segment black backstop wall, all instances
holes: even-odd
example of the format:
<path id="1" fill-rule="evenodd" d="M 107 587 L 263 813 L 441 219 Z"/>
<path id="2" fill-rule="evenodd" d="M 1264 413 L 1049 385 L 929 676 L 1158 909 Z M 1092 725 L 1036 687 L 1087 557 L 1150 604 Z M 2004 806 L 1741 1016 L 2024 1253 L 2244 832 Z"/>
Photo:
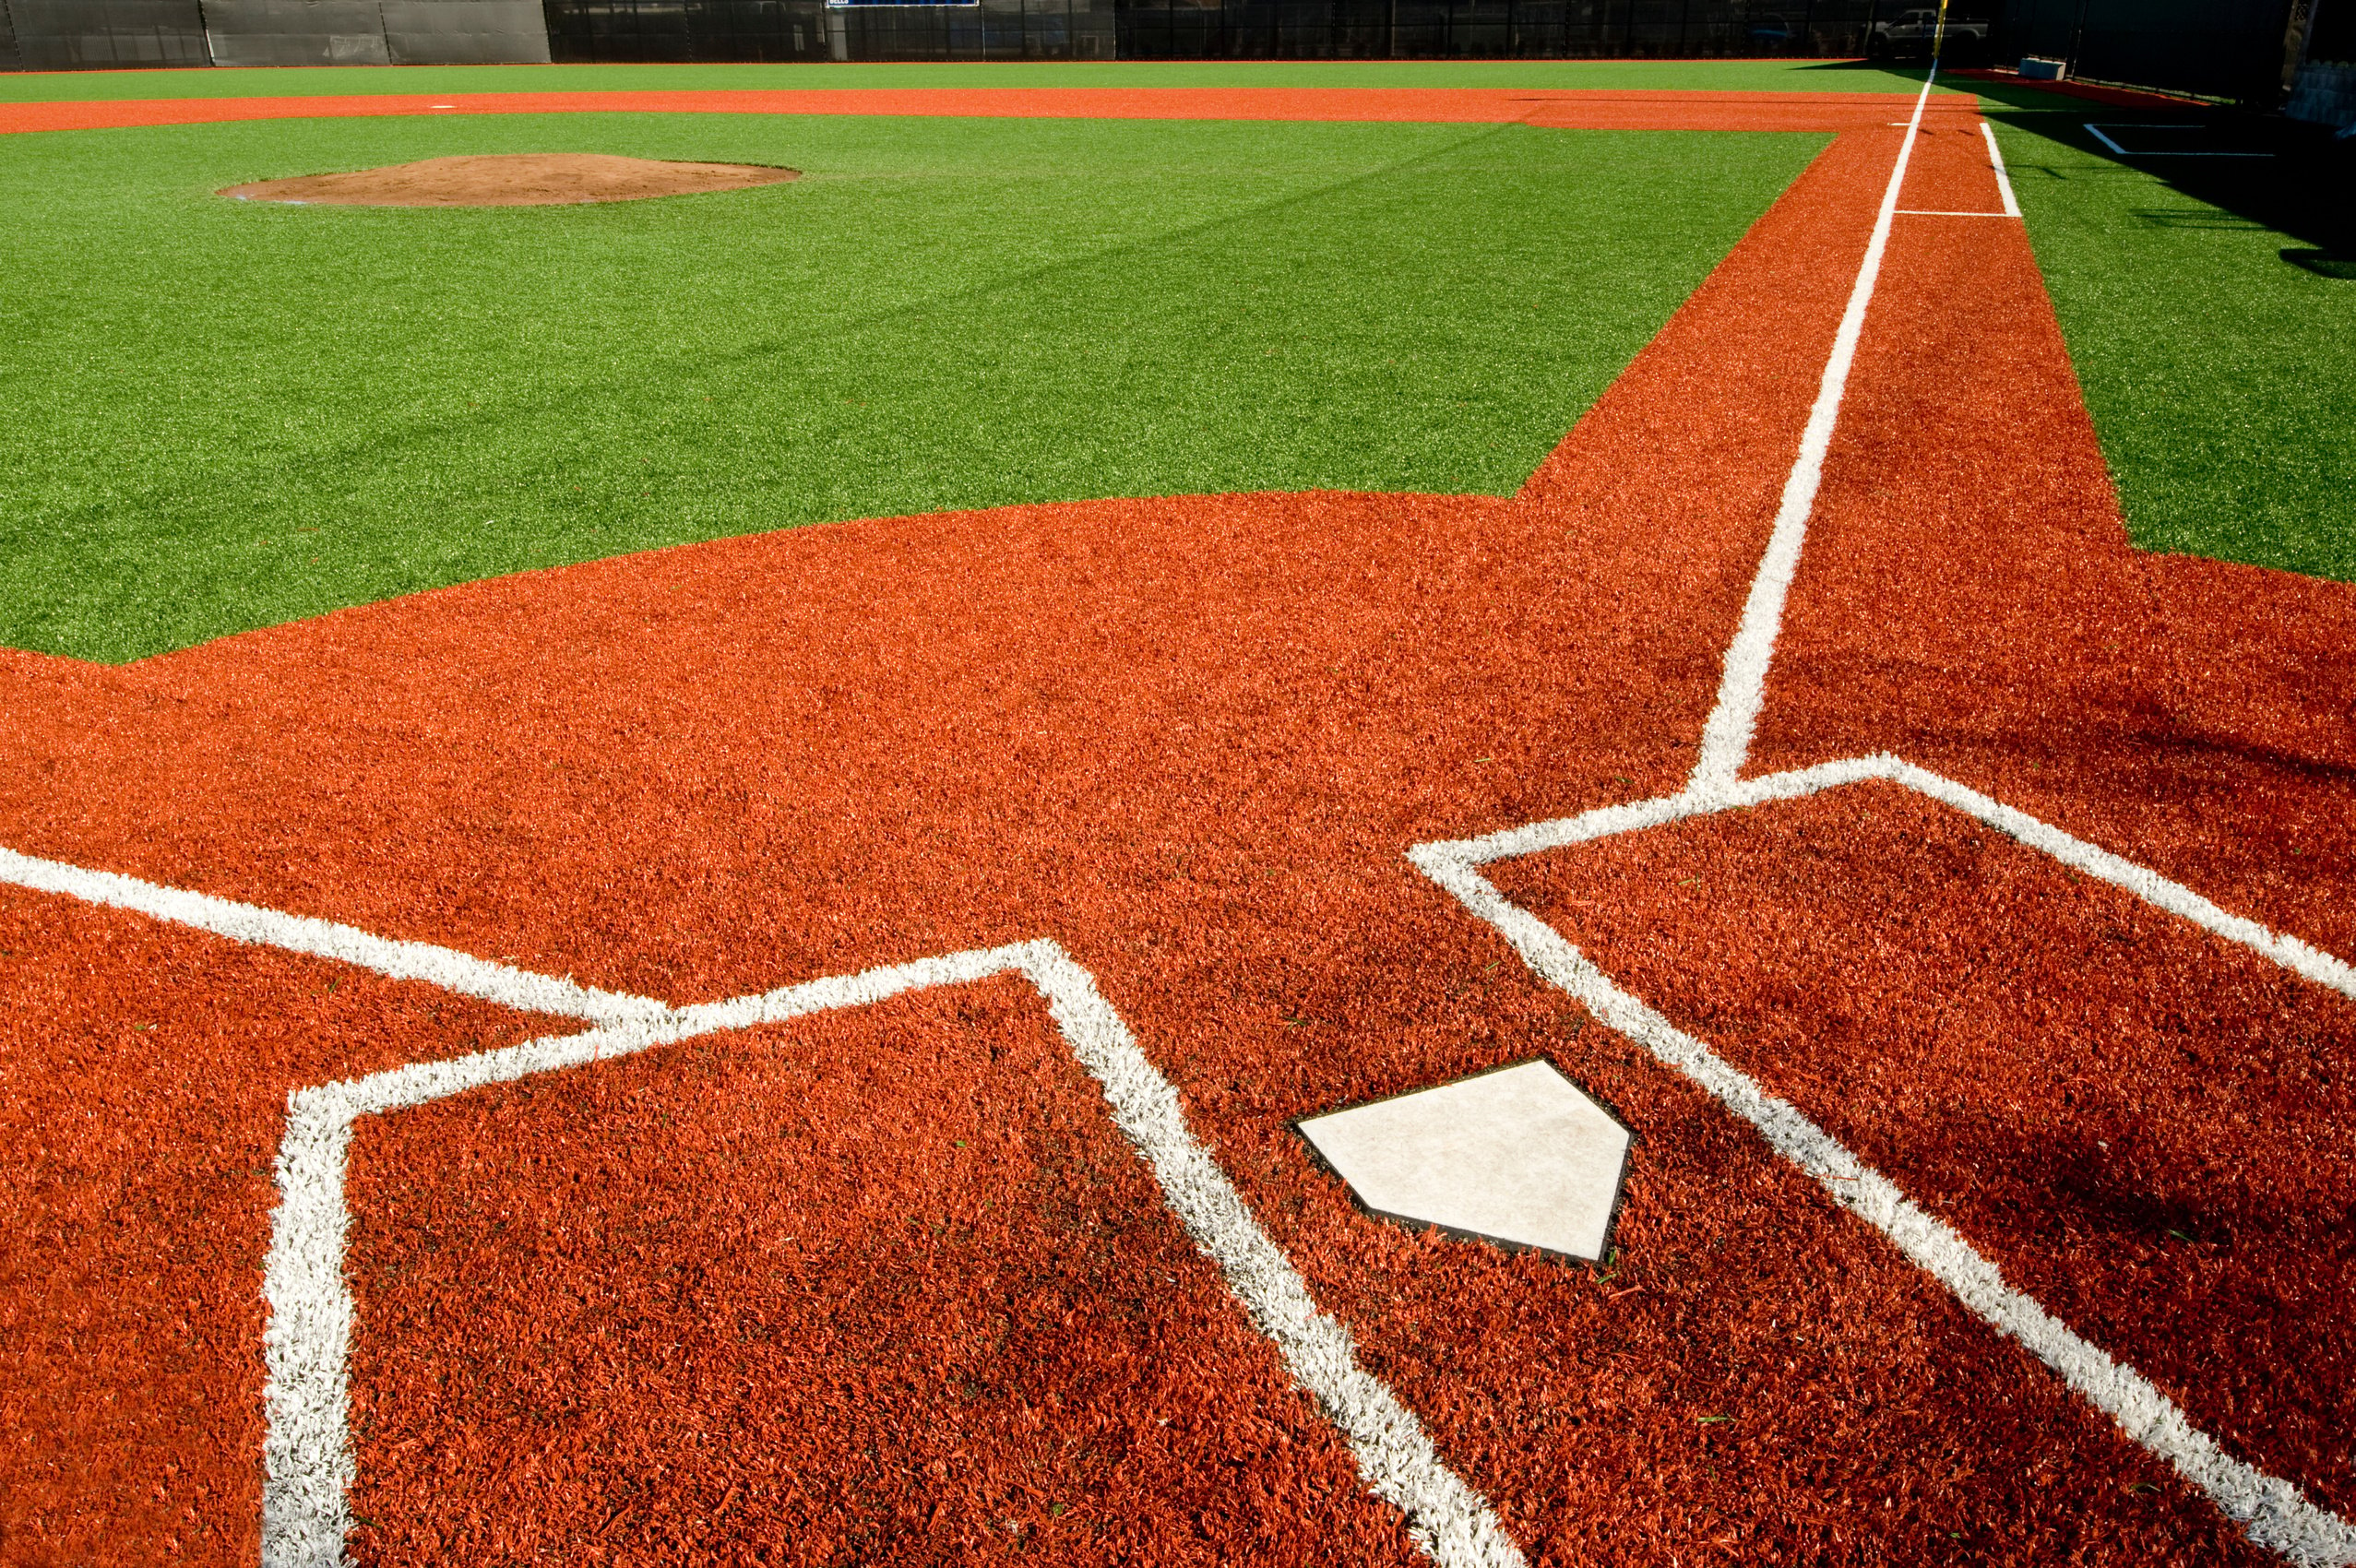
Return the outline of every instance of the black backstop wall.
<path id="1" fill-rule="evenodd" d="M 986 0 L 982 6 L 822 6 L 818 0 L 544 0 L 552 53 L 560 61 L 951 58 L 1301 59 L 1717 56 L 1863 53 L 1874 20 L 1891 18 L 1906 8 L 1891 0 Z"/>
<path id="2" fill-rule="evenodd" d="M 2003 33 L 2010 56 L 2032 55 L 2065 61 L 2073 76 L 2181 92 L 2271 104 L 2281 89 L 2291 0 L 2006 0 Z M 2353 0 L 2329 0 L 2329 5 L 2347 6 Z"/>

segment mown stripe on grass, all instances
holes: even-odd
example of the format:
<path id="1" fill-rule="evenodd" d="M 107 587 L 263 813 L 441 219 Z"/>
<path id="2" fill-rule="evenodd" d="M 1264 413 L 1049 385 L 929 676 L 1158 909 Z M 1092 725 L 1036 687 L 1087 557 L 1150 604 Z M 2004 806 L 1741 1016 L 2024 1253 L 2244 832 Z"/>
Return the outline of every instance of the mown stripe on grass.
<path id="1" fill-rule="evenodd" d="M 1322 489 L 1511 493 L 1815 151 L 1821 137 L 1542 131 L 1529 127 L 685 115 L 517 116 L 232 125 L 0 138 L 0 203 L 18 232 L 0 270 L 0 332 L 16 409 L 0 480 L 0 529 L 16 569 L 0 591 L 0 643 L 87 659 L 125 660 L 230 633 L 487 576 L 811 522 L 1113 495 Z M 237 205 L 209 194 L 237 181 L 458 153 L 580 150 L 792 165 L 803 180 L 762 190 L 601 208 L 387 210 Z"/>

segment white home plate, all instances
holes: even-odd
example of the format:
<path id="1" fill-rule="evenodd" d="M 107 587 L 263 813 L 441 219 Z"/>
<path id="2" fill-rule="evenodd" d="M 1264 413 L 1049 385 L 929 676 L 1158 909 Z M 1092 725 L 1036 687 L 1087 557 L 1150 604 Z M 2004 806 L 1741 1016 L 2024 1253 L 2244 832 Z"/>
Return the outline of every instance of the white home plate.
<path id="1" fill-rule="evenodd" d="M 1529 1061 L 1430 1088 L 1301 1120 L 1295 1125 L 1368 1210 L 1382 1217 L 1592 1261 L 1603 1255 L 1632 1138 L 1627 1129 L 1546 1061 Z"/>

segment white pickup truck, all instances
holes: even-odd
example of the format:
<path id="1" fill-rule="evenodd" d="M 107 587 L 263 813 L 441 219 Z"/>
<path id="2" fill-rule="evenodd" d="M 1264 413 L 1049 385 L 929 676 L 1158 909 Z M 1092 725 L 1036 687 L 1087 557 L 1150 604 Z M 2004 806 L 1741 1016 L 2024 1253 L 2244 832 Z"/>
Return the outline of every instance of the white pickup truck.
<path id="1" fill-rule="evenodd" d="M 1938 30 L 1938 12 L 1934 7 L 1904 10 L 1893 19 L 1874 21 L 1865 44 L 1868 58 L 1929 54 Z M 1950 12 L 1945 27 L 1945 42 L 1950 47 L 1961 44 L 1967 49 L 1985 46 L 1990 28 L 1985 20 L 1963 18 Z"/>

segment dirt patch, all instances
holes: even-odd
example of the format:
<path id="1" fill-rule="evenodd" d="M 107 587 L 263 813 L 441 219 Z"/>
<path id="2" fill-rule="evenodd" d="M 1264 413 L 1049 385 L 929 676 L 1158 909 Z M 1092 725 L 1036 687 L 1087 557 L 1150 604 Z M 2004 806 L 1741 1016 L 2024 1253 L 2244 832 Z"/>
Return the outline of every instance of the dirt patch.
<path id="1" fill-rule="evenodd" d="M 218 194 L 237 198 L 288 203 L 407 207 L 554 205 L 623 201 L 771 184 L 799 179 L 799 171 L 770 166 L 660 160 L 600 154 L 510 154 L 447 157 L 368 170 L 255 182 L 226 188 Z"/>

